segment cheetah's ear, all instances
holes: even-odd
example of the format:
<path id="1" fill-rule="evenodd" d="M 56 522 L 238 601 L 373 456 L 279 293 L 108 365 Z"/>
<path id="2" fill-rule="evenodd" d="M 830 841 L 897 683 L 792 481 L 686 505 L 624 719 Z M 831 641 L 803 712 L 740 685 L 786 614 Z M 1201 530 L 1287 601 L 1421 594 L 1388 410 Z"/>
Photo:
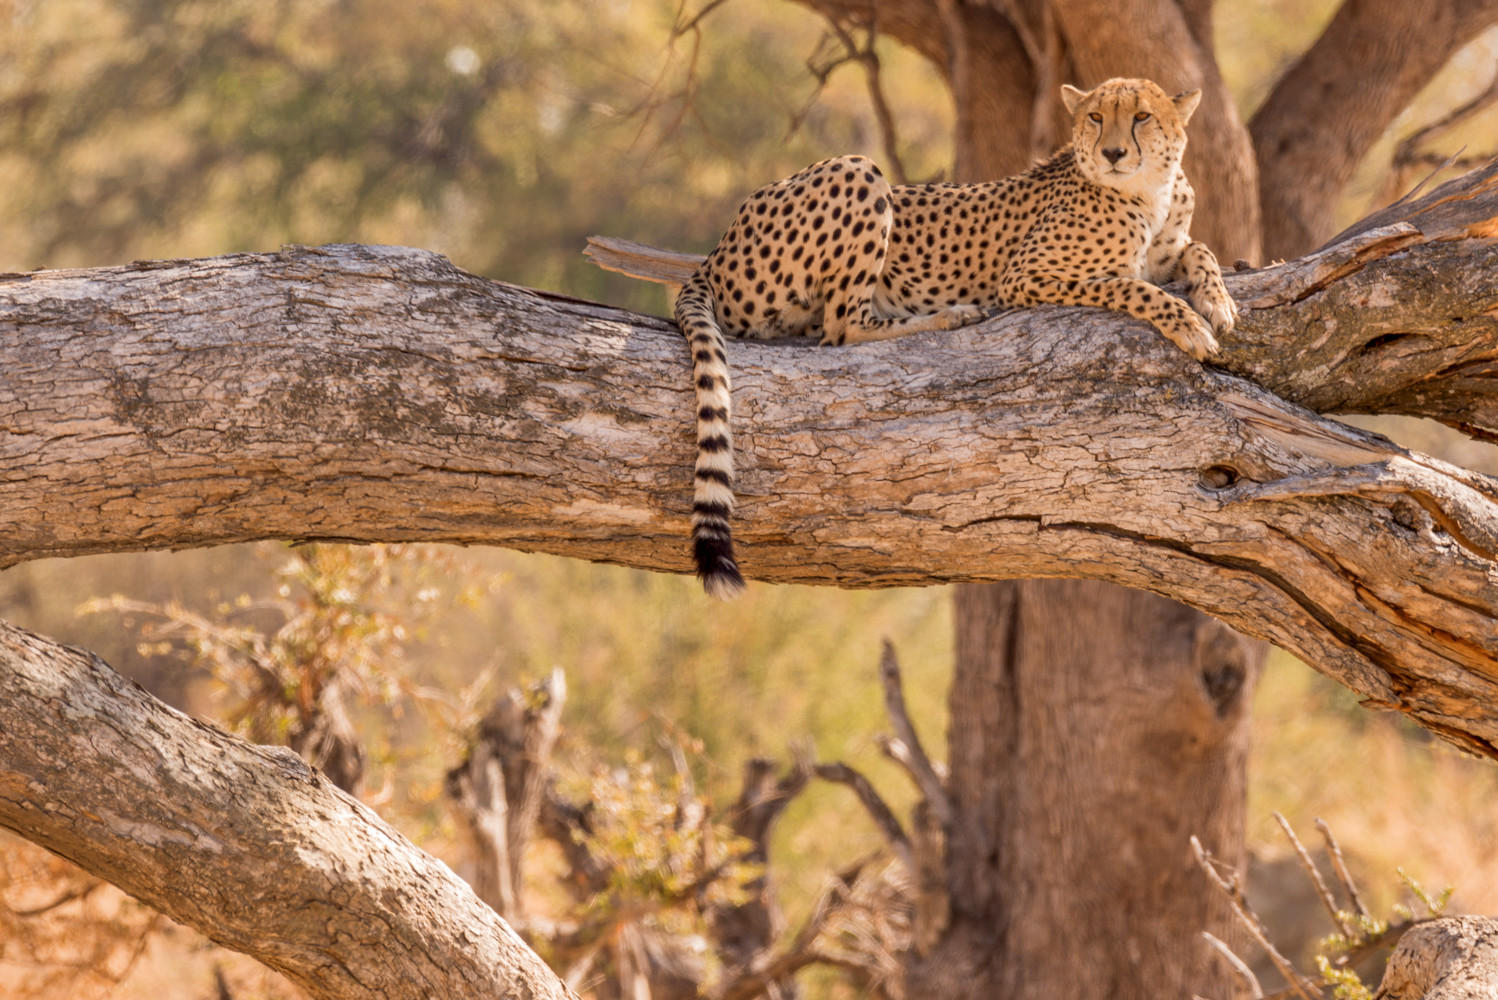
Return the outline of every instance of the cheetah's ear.
<path id="1" fill-rule="evenodd" d="M 1172 100 L 1183 123 L 1188 123 L 1202 97 L 1202 92 L 1199 88 L 1176 95 Z"/>
<path id="2" fill-rule="evenodd" d="M 1070 114 L 1075 115 L 1077 110 L 1089 94 L 1070 85 L 1063 84 L 1061 88 L 1061 94 L 1063 102 Z"/>

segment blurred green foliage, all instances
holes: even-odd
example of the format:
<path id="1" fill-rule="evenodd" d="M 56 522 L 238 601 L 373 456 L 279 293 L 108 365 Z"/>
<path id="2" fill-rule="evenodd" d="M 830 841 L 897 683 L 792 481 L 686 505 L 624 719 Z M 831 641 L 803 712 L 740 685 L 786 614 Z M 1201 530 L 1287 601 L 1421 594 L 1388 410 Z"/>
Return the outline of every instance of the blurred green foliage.
<path id="1" fill-rule="evenodd" d="M 832 152 L 870 150 L 875 132 L 851 74 L 840 74 L 819 97 L 803 66 L 822 33 L 816 15 L 787 4 L 732 4 L 713 13 L 707 29 L 672 36 L 680 5 L 662 0 L 386 4 L 372 0 L 325 3 L 254 0 L 58 0 L 11 6 L 0 59 L 0 268 L 76 266 L 344 241 L 419 245 L 448 254 L 462 267 L 518 283 L 659 309 L 659 291 L 594 269 L 578 254 L 589 233 L 626 234 L 683 249 L 708 245 L 746 190 Z M 888 56 L 901 95 L 900 114 L 914 167 L 931 174 L 947 160 L 947 100 L 933 72 L 914 57 L 893 49 Z"/>

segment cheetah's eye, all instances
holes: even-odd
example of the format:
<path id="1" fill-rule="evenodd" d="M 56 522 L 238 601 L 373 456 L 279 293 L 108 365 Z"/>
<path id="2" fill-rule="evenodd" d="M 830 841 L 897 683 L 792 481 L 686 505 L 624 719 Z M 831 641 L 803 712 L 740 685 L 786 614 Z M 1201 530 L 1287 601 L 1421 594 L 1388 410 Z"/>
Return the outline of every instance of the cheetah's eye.
<path id="1" fill-rule="evenodd" d="M 1103 116 L 1097 112 L 1093 112 L 1088 115 L 1090 120 L 1096 123 L 1101 124 L 1103 120 Z"/>
<path id="2" fill-rule="evenodd" d="M 1149 119 L 1152 115 L 1147 112 L 1141 111 L 1134 114 L 1134 120 L 1137 122 L 1143 122 Z"/>

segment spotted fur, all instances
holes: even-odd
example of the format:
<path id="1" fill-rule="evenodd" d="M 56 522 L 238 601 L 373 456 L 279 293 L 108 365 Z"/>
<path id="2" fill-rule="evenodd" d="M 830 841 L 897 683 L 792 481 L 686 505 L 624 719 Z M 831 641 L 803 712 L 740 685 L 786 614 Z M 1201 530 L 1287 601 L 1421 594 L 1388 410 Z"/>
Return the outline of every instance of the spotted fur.
<path id="1" fill-rule="evenodd" d="M 1112 79 L 1089 92 L 1063 86 L 1062 97 L 1074 120 L 1072 143 L 1021 175 L 987 183 L 890 186 L 874 163 L 858 155 L 826 160 L 755 192 L 675 301 L 675 316 L 693 351 L 698 436 L 692 528 L 697 569 L 709 594 L 728 599 L 744 589 L 728 525 L 734 503 L 730 388 L 723 334 L 756 339 L 816 335 L 823 345 L 851 344 L 961 326 L 979 319 L 987 307 L 1054 303 L 1112 308 L 1145 320 L 1198 361 L 1219 350 L 1214 334 L 1230 332 L 1238 315 L 1212 252 L 1188 236 L 1195 195 L 1181 168 L 1186 124 L 1200 100 L 1199 90 L 1171 97 L 1149 80 Z M 1159 289 L 1177 278 L 1185 281 L 1189 303 Z"/>

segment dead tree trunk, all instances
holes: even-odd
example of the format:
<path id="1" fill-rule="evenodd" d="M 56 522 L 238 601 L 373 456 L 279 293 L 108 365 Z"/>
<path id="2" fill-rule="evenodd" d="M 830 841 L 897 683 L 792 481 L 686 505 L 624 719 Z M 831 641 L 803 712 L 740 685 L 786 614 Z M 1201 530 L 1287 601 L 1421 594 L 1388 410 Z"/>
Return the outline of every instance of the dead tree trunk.
<path id="1" fill-rule="evenodd" d="M 558 737 L 566 690 L 563 672 L 557 667 L 546 681 L 527 692 L 512 688 L 502 694 L 480 722 L 465 760 L 446 774 L 444 789 L 458 809 L 474 858 L 470 880 L 480 898 L 508 920 L 515 921 L 523 915 L 522 866 L 525 850 L 540 818 L 551 783 L 551 754 Z"/>

